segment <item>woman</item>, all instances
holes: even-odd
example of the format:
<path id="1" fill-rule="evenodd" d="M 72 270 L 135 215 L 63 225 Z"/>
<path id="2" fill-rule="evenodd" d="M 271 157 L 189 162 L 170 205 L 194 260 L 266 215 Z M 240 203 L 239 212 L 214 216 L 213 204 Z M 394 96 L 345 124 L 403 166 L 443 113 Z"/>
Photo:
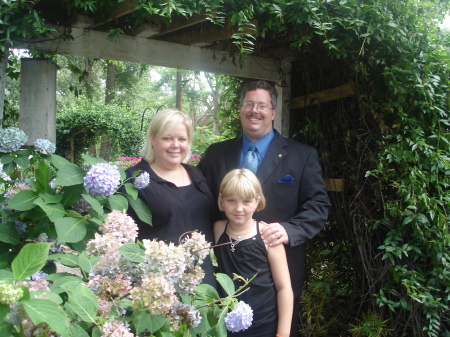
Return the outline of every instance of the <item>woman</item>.
<path id="1" fill-rule="evenodd" d="M 127 177 L 131 177 L 134 171 L 148 172 L 150 176 L 150 185 L 139 191 L 139 198 L 147 203 L 152 214 L 152 225 L 145 223 L 139 219 L 134 210 L 130 207 L 127 213 L 137 222 L 139 229 L 138 239 L 156 239 L 178 244 L 181 234 L 191 231 L 196 230 L 205 235 L 207 241 L 212 243 L 214 239 L 212 231 L 212 211 L 214 201 L 203 175 L 197 168 L 184 163 L 189 159 L 193 135 L 193 129 L 191 120 L 186 114 L 176 109 L 166 109 L 158 112 L 153 118 L 148 128 L 145 144 L 141 151 L 142 161 L 126 170 Z M 215 280 L 211 260 L 207 257 L 202 266 L 205 273 L 204 282 L 215 286 Z"/>

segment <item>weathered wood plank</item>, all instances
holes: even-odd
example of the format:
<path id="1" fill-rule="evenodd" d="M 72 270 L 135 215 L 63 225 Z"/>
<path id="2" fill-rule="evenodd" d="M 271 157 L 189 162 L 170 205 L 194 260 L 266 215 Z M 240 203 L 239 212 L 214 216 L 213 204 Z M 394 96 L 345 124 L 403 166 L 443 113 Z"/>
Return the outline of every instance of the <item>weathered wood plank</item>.
<path id="1" fill-rule="evenodd" d="M 72 33 L 74 40 L 47 39 L 43 41 L 17 43 L 14 47 L 58 54 L 64 54 L 130 62 L 174 68 L 219 73 L 227 75 L 248 78 L 260 79 L 277 82 L 280 80 L 280 72 L 277 64 L 272 61 L 266 59 L 250 56 L 245 59 L 242 66 L 233 62 L 227 52 L 215 51 L 204 48 L 177 44 L 161 41 L 128 36 L 120 36 L 117 41 L 109 41 L 108 33 L 102 32 L 73 28 Z M 58 26 L 51 26 L 60 32 L 64 32 L 64 27 Z"/>
<path id="2" fill-rule="evenodd" d="M 302 108 L 307 106 L 314 105 L 347 97 L 351 96 L 355 94 L 355 90 L 352 84 L 347 84 L 334 88 L 321 91 L 309 95 L 297 97 L 292 99 L 291 104 L 292 109 Z"/>

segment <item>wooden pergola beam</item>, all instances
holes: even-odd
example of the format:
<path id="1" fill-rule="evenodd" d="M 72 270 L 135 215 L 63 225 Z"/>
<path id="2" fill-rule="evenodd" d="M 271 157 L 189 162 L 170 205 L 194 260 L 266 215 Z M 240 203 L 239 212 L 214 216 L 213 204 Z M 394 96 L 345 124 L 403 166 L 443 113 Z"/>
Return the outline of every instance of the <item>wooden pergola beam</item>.
<path id="1" fill-rule="evenodd" d="M 336 100 L 355 95 L 355 87 L 351 84 L 346 84 L 341 86 L 334 88 L 321 91 L 307 95 L 293 98 L 291 102 L 291 108 L 296 109 L 331 101 Z"/>

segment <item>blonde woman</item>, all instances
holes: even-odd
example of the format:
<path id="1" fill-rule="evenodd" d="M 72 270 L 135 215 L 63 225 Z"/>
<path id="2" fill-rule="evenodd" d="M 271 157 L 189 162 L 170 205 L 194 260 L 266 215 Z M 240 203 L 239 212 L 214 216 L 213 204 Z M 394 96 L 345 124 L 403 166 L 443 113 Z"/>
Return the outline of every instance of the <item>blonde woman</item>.
<path id="1" fill-rule="evenodd" d="M 204 234 L 209 242 L 213 242 L 213 235 L 211 226 L 212 220 L 213 199 L 203 175 L 196 167 L 185 164 L 189 160 L 193 134 L 192 120 L 185 113 L 175 109 L 166 109 L 158 112 L 153 118 L 147 130 L 146 141 L 141 151 L 142 161 L 126 170 L 128 178 L 136 171 L 147 172 L 150 176 L 150 184 L 139 191 L 138 197 L 147 203 L 152 214 L 152 226 L 140 221 L 133 209 L 129 207 L 128 214 L 137 222 L 139 229 L 138 240 L 147 239 L 157 239 L 178 244 L 180 236 L 185 232 L 197 230 Z M 208 257 L 202 266 L 206 275 L 204 282 L 214 285 L 213 267 Z"/>

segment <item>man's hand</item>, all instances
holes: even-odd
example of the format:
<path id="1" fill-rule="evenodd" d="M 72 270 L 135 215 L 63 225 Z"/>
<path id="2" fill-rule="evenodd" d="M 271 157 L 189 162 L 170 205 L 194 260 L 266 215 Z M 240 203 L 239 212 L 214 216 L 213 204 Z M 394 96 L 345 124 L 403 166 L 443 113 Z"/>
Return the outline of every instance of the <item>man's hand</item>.
<path id="1" fill-rule="evenodd" d="M 289 244 L 289 238 L 285 229 L 281 224 L 277 223 L 272 223 L 268 224 L 262 221 L 259 222 L 264 225 L 260 232 L 261 236 L 265 243 L 271 246 L 275 246 L 281 244 Z"/>

